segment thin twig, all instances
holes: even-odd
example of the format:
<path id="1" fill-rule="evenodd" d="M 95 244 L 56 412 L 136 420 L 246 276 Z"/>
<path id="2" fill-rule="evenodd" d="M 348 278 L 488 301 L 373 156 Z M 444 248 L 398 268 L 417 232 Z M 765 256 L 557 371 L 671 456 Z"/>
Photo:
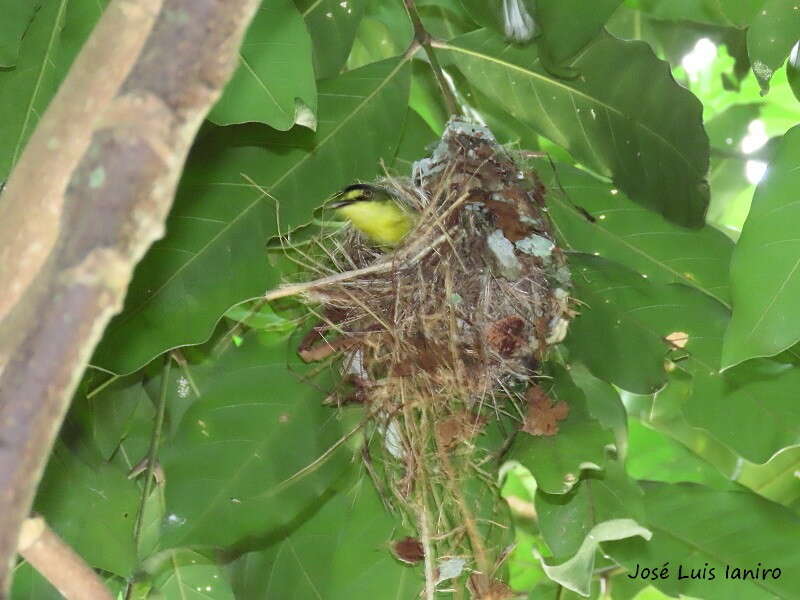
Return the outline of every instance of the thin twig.
<path id="1" fill-rule="evenodd" d="M 459 114 L 458 105 L 450 87 L 445 77 L 441 66 L 431 44 L 432 37 L 429 32 L 425 29 L 413 0 L 403 0 L 405 8 L 413 26 L 415 42 L 422 46 L 428 58 L 430 65 L 438 84 L 449 115 L 455 115 Z"/>
<path id="2" fill-rule="evenodd" d="M 24 558 L 66 598 L 73 600 L 113 600 L 114 597 L 95 571 L 68 545 L 50 528 L 42 517 L 36 515 L 23 522 L 20 532 L 18 551 Z"/>
<path id="3" fill-rule="evenodd" d="M 144 485 L 141 497 L 140 504 L 134 529 L 134 541 L 137 548 L 141 534 L 146 503 L 151 493 L 156 463 L 156 458 L 164 423 L 166 400 L 172 361 L 172 357 L 168 354 L 165 359 L 165 363 L 163 371 L 156 416 L 147 456 Z M 133 587 L 129 581 L 125 595 L 126 600 L 130 597 Z"/>

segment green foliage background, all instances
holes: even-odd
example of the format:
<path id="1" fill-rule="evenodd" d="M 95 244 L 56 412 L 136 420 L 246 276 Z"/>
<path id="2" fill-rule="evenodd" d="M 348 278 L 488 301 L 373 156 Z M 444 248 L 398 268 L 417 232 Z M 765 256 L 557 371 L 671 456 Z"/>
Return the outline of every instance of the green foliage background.
<path id="1" fill-rule="evenodd" d="M 573 407 L 557 437 L 516 439 L 497 477 L 504 496 L 537 512 L 511 511 L 515 546 L 498 573 L 523 597 L 661 598 L 682 595 L 706 599 L 800 597 L 800 353 L 800 202 L 800 147 L 797 56 L 786 62 L 800 35 L 800 8 L 789 0 L 627 0 L 526 2 L 540 33 L 529 44 L 510 44 L 504 37 L 499 0 L 417 0 L 419 10 L 464 112 L 487 123 L 502 143 L 550 155 L 537 161 L 560 242 L 570 253 L 576 296 L 584 305 L 553 368 L 552 393 Z M 358 408 L 335 412 L 320 403 L 334 384 L 329 366 L 305 366 L 295 356 L 298 334 L 310 316 L 291 301 L 263 306 L 251 301 L 293 275 L 294 267 L 268 245 L 275 236 L 306 225 L 325 198 L 348 183 L 389 171 L 405 173 L 443 131 L 447 114 L 424 53 L 406 55 L 413 32 L 400 0 L 265 0 L 243 44 L 239 69 L 201 131 L 189 158 L 166 231 L 137 268 L 123 312 L 112 321 L 82 381 L 40 489 L 35 506 L 121 596 L 142 599 L 304 599 L 416 598 L 422 571 L 392 559 L 388 542 L 414 533 L 411 524 L 392 521 L 359 464 L 357 439 L 330 450 L 359 420 Z M 0 180 L 5 178 L 103 8 L 104 0 L 28 0 L 7 6 L 0 24 Z M 677 565 L 754 568 L 757 563 L 783 569 L 778 581 L 677 580 Z M 27 564 L 17 565 L 14 599 L 59 597 Z M 127 474 L 152 450 L 158 458 L 159 476 L 153 486 Z M 636 564 L 660 568 L 668 562 L 672 577 L 649 582 L 626 577 Z M 701 70 L 685 67 L 681 58 L 711 42 L 717 54 Z M 759 118 L 769 141 L 751 152 L 741 144 Z M 744 176 L 755 160 L 768 165 L 757 187 Z M 689 335 L 685 348 L 671 348 L 663 339 L 675 331 Z"/>

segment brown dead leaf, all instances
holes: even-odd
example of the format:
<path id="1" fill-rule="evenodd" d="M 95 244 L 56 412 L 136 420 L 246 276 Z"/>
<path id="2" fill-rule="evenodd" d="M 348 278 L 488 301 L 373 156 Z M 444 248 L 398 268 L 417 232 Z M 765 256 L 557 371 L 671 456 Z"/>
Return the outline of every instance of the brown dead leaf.
<path id="1" fill-rule="evenodd" d="M 494 219 L 494 223 L 503 233 L 506 238 L 513 243 L 527 237 L 531 232 L 530 226 L 520 221 L 520 216 L 516 207 L 512 203 L 492 199 L 488 199 L 483 202 L 491 213 Z"/>
<path id="2" fill-rule="evenodd" d="M 362 341 L 358 338 L 350 337 L 341 337 L 332 341 L 324 340 L 320 343 L 298 348 L 298 354 L 304 362 L 315 362 L 323 359 L 337 352 L 347 349 L 356 345 Z"/>
<path id="3" fill-rule="evenodd" d="M 509 600 L 514 598 L 515 594 L 509 586 L 499 580 L 493 579 L 490 580 L 486 575 L 479 573 L 473 573 L 470 577 L 468 583 L 471 595 L 477 600 Z"/>
<path id="4" fill-rule="evenodd" d="M 558 432 L 558 422 L 566 419 L 569 413 L 569 407 L 564 401 L 554 402 L 541 387 L 534 385 L 529 388 L 526 394 L 528 402 L 528 410 L 522 430 L 534 436 L 552 436 Z"/>
<path id="5" fill-rule="evenodd" d="M 436 426 L 436 433 L 439 443 L 444 449 L 448 450 L 462 442 L 470 440 L 481 432 L 486 422 L 485 418 L 465 411 L 465 412 L 453 415 L 439 422 Z"/>
<path id="6" fill-rule="evenodd" d="M 396 557 L 403 562 L 410 564 L 416 564 L 420 562 L 424 559 L 424 550 L 422 544 L 416 539 L 411 537 L 407 537 L 402 540 L 397 541 L 392 544 L 392 550 Z"/>
<path id="7" fill-rule="evenodd" d="M 515 316 L 509 316 L 489 324 L 486 330 L 485 336 L 487 344 L 504 357 L 509 357 L 526 342 L 522 334 L 526 324 L 522 318 Z"/>
<path id="8" fill-rule="evenodd" d="M 676 349 L 681 349 L 685 348 L 689 341 L 689 334 L 684 332 L 679 331 L 675 331 L 665 336 L 664 340 L 671 346 Z"/>

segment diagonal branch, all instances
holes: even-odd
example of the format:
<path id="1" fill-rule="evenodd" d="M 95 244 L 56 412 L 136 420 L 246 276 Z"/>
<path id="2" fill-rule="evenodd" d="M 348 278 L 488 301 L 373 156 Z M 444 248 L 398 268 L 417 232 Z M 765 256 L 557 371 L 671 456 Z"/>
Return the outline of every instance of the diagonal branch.
<path id="1" fill-rule="evenodd" d="M 458 104 L 452 91 L 446 79 L 442 68 L 431 44 L 432 38 L 430 34 L 425 28 L 415 4 L 414 0 L 403 0 L 405 8 L 413 27 L 415 43 L 421 45 L 427 56 L 432 70 L 439 86 L 447 110 L 450 115 L 459 115 Z"/>
<path id="2" fill-rule="evenodd" d="M 256 0 L 113 0 L 45 113 L 9 179 L 0 216 L 0 276 L 8 293 L 0 304 L 0 458 L 0 599 L 5 598 L 20 526 L 29 513 L 35 489 L 78 380 L 107 322 L 119 310 L 135 264 L 160 236 L 189 147 L 203 119 L 234 70 L 242 36 L 260 1 Z"/>

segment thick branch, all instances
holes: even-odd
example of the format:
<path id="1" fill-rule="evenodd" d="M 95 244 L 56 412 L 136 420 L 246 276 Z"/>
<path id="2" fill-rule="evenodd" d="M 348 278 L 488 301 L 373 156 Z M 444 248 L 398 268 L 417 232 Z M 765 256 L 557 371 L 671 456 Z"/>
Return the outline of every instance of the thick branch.
<path id="1" fill-rule="evenodd" d="M 0 274 L 11 293 L 6 306 L 0 307 L 0 524 L 0 598 L 4 598 L 21 524 L 28 515 L 35 489 L 79 377 L 111 316 L 119 311 L 133 268 L 162 230 L 191 141 L 236 65 L 238 49 L 245 29 L 260 2 L 256 0 L 113 0 L 41 121 L 10 178 L 3 197 L 0 238 L 9 243 L 0 253 Z M 2 237 L 3 232 L 25 232 L 19 236 Z"/>
<path id="2" fill-rule="evenodd" d="M 71 547 L 66 544 L 47 524 L 41 516 L 28 518 L 23 524 L 20 532 L 18 552 L 65 597 L 71 600 L 113 600 L 113 596 L 100 578 Z"/>

